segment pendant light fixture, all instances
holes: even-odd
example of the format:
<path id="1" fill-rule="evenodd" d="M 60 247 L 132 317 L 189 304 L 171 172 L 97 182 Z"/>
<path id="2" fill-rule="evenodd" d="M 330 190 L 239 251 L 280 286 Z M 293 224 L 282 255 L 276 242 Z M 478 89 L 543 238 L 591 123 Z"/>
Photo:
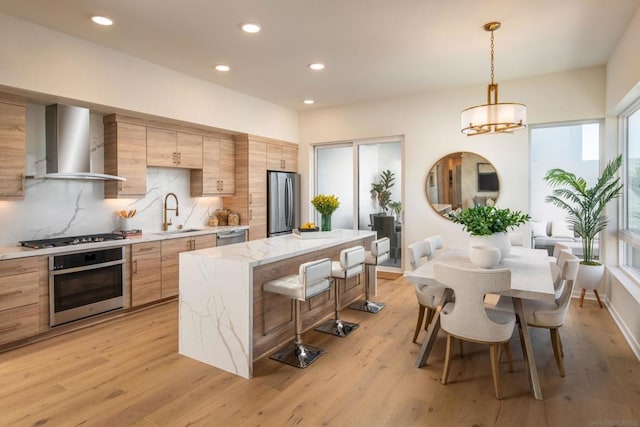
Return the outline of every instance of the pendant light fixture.
<path id="1" fill-rule="evenodd" d="M 494 31 L 500 28 L 500 22 L 491 22 L 484 25 L 484 30 L 491 32 L 491 82 L 488 86 L 487 91 L 487 104 L 480 105 L 468 108 L 461 112 L 461 132 L 469 136 L 490 133 L 505 133 L 526 128 L 526 105 L 518 103 L 498 103 L 498 84 L 494 82 Z"/>

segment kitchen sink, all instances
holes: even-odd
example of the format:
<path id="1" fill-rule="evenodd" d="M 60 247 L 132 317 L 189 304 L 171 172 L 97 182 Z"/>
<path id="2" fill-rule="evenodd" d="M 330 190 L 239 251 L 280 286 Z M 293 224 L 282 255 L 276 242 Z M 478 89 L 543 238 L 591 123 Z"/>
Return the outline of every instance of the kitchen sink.
<path id="1" fill-rule="evenodd" d="M 203 231 L 202 229 L 190 228 L 185 228 L 187 229 L 182 229 L 166 231 L 160 232 L 155 234 L 167 235 L 168 234 L 179 234 L 193 232 Z"/>

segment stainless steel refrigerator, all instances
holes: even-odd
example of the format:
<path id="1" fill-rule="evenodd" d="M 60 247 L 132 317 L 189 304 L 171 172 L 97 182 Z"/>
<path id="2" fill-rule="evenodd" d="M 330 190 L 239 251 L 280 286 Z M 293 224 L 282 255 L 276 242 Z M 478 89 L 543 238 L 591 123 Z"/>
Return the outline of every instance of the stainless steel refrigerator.
<path id="1" fill-rule="evenodd" d="M 300 175 L 295 173 L 267 171 L 267 233 L 268 237 L 291 233 L 293 229 L 297 228 L 300 224 Z"/>

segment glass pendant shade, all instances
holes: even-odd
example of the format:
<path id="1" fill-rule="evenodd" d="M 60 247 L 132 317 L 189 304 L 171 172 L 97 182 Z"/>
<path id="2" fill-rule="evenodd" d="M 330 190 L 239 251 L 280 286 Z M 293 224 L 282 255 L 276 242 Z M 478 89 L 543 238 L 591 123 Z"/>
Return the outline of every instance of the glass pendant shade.
<path id="1" fill-rule="evenodd" d="M 521 129 L 526 128 L 526 105 L 518 103 L 496 103 L 492 104 L 486 104 L 468 108 L 461 112 L 461 132 L 468 135 L 473 135 L 489 133 L 495 133 L 510 132 Z"/>

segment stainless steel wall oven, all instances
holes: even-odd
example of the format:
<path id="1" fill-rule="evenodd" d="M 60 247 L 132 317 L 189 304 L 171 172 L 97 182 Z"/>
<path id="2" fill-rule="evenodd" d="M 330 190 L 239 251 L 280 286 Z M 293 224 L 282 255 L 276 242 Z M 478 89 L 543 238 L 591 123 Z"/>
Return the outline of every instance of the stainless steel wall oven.
<path id="1" fill-rule="evenodd" d="M 124 307 L 125 251 L 123 247 L 69 253 L 49 257 L 49 283 L 50 325 L 54 326 Z"/>

